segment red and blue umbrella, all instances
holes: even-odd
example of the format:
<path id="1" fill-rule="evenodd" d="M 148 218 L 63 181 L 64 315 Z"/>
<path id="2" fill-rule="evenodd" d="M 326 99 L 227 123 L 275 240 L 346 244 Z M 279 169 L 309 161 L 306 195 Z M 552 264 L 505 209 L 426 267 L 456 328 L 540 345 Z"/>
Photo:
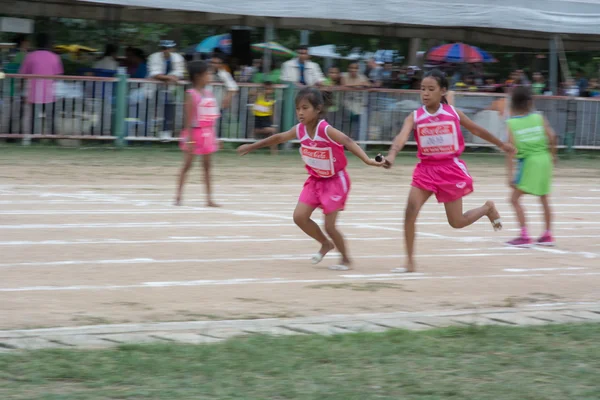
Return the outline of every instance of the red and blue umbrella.
<path id="1" fill-rule="evenodd" d="M 477 47 L 468 45 L 461 43 L 456 43 L 452 44 L 448 44 L 439 46 L 432 49 L 428 52 L 427 59 L 431 61 L 454 63 L 493 63 L 497 61 L 491 54 Z"/>

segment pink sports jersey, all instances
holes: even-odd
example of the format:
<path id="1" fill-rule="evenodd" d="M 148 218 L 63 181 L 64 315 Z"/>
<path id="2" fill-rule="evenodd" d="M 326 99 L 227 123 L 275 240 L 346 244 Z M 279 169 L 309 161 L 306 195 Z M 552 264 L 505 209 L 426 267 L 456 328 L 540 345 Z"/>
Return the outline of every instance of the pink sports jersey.
<path id="1" fill-rule="evenodd" d="M 205 89 L 201 93 L 194 89 L 191 89 L 186 92 L 191 95 L 194 103 L 194 112 L 191 116 L 192 127 L 197 128 L 213 128 L 217 120 L 220 116 L 220 110 L 217 101 L 211 91 Z"/>
<path id="2" fill-rule="evenodd" d="M 300 153 L 310 175 L 319 178 L 330 178 L 346 168 L 347 164 L 347 160 L 344 150 L 344 146 L 333 141 L 327 134 L 327 129 L 329 125 L 325 120 L 321 120 L 318 124 L 313 139 L 309 136 L 305 125 L 301 124 L 297 124 L 297 135 L 301 144 Z"/>
<path id="3" fill-rule="evenodd" d="M 445 104 L 440 104 L 440 107 L 435 114 L 431 114 L 427 111 L 425 105 L 414 112 L 414 132 L 418 147 L 418 158 L 422 160 L 432 160 L 430 161 L 452 159 L 460 156 L 464 150 L 465 146 L 460 124 L 460 118 L 453 106 Z"/>

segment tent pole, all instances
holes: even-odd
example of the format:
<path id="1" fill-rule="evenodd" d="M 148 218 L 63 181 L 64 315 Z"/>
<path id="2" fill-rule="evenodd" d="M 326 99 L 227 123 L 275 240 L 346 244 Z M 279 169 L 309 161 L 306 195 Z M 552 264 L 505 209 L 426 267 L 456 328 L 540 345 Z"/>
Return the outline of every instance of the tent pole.
<path id="1" fill-rule="evenodd" d="M 265 27 L 265 42 L 267 45 L 264 51 L 263 64 L 263 73 L 267 74 L 271 71 L 272 57 L 271 50 L 269 46 L 270 42 L 274 41 L 274 24 L 271 18 L 267 18 L 267 21 Z"/>
<path id="2" fill-rule="evenodd" d="M 558 64 L 557 43 L 555 37 L 551 37 L 549 44 L 550 51 L 549 58 L 549 72 L 550 88 L 553 95 L 558 95 Z"/>

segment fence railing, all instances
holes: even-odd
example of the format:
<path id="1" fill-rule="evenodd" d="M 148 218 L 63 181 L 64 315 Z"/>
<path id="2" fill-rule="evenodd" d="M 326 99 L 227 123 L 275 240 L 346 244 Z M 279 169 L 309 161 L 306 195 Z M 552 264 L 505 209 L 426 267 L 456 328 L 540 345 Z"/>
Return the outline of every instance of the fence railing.
<path id="1" fill-rule="evenodd" d="M 133 141 L 177 141 L 184 122 L 184 101 L 187 84 L 166 84 L 155 81 L 118 78 L 55 76 L 7 75 L 0 83 L 0 138 L 22 138 L 25 143 L 37 138 L 77 139 Z M 330 123 L 364 145 L 377 144 L 389 144 L 400 129 L 406 116 L 420 106 L 420 95 L 418 91 L 373 89 L 365 90 L 351 90 L 334 87 L 323 87 L 323 92 L 329 103 L 327 118 Z M 583 149 L 600 149 L 600 101 L 595 99 L 555 97 L 537 97 L 536 108 L 547 117 L 559 136 L 560 145 Z M 223 110 L 218 127 L 218 135 L 223 141 L 242 142 L 254 140 L 254 119 L 252 107 L 261 85 L 241 84 L 228 108 Z M 506 138 L 506 128 L 503 118 L 494 109 L 503 108 L 494 102 L 503 102 L 504 95 L 476 93 L 456 93 L 456 107 L 500 138 Z M 280 130 L 289 129 L 295 122 L 294 86 L 276 85 L 273 123 Z M 482 141 L 465 130 L 465 142 L 471 146 L 486 146 Z M 218 101 L 225 95 L 225 88 L 216 84 L 213 89 Z"/>

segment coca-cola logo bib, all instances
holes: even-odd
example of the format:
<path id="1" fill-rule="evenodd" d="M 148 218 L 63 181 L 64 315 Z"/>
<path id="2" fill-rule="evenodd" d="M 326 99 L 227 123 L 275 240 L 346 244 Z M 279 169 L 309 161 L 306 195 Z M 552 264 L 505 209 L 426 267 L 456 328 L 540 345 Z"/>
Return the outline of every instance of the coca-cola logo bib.
<path id="1" fill-rule="evenodd" d="M 302 145 L 300 149 L 300 153 L 305 164 L 320 176 L 323 177 L 328 178 L 333 176 L 335 172 L 334 167 L 334 159 L 332 153 L 332 149 L 328 147 L 324 148 L 312 147 Z"/>
<path id="2" fill-rule="evenodd" d="M 451 154 L 456 152 L 459 150 L 457 130 L 455 123 L 451 121 L 443 121 L 439 122 L 435 122 L 418 125 L 416 131 L 418 138 L 421 151 L 424 155 L 443 154 Z"/>

